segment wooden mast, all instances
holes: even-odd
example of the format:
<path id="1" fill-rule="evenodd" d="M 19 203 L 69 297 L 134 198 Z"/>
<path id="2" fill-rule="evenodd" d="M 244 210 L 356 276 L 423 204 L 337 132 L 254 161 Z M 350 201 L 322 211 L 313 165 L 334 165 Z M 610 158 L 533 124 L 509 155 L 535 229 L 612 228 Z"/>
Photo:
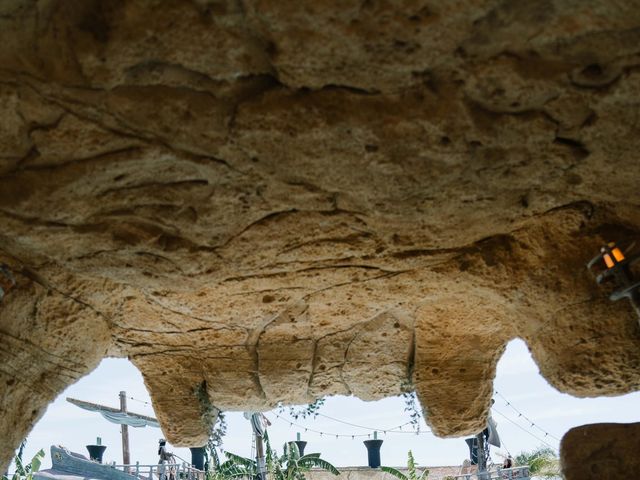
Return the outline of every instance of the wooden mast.
<path id="1" fill-rule="evenodd" d="M 122 441 L 123 457 L 123 465 L 130 465 L 130 453 L 129 442 L 128 425 L 124 424 L 121 424 Z M 120 398 L 120 411 L 126 414 L 127 410 L 126 392 L 122 390 L 119 394 Z"/>
<path id="2" fill-rule="evenodd" d="M 123 464 L 127 465 L 131 465 L 130 452 L 129 435 L 127 422 L 139 427 L 146 426 L 153 426 L 159 428 L 159 424 L 156 418 L 127 411 L 127 396 L 125 391 L 119 392 L 120 405 L 120 409 L 107 406 L 75 399 L 67 397 L 67 401 L 77 406 L 86 410 L 100 413 L 104 418 L 113 423 L 120 424 L 121 428 L 123 459 Z"/>

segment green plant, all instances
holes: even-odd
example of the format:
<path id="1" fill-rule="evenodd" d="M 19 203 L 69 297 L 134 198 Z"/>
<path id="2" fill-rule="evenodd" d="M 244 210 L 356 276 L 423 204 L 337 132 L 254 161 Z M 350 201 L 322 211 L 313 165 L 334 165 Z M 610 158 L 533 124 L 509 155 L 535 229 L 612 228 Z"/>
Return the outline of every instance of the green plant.
<path id="1" fill-rule="evenodd" d="M 283 450 L 283 455 L 279 457 L 269 448 L 271 455 L 267 455 L 267 469 L 271 475 L 273 480 L 305 480 L 305 473 L 314 467 L 323 469 L 335 475 L 340 474 L 335 466 L 320 457 L 320 453 L 313 453 L 301 456 L 297 444 L 290 442 L 284 445 Z"/>
<path id="2" fill-rule="evenodd" d="M 15 460 L 16 471 L 10 480 L 32 480 L 35 473 L 39 471 L 42 463 L 42 459 L 45 457 L 45 453 L 43 449 L 40 449 L 28 464 L 23 463 L 21 456 L 16 455 Z M 3 476 L 1 480 L 9 480 L 7 476 Z"/>
<path id="3" fill-rule="evenodd" d="M 404 411 L 409 413 L 410 422 L 412 426 L 416 432 L 420 432 L 420 423 L 421 415 L 419 406 L 419 402 L 415 391 L 409 391 L 407 392 L 401 393 L 405 403 Z"/>
<path id="4" fill-rule="evenodd" d="M 416 432 L 420 432 L 420 421 L 422 417 L 421 412 L 420 404 L 415 391 L 415 387 L 410 379 L 411 375 L 409 375 L 409 378 L 403 381 L 401 385 L 401 395 L 404 401 L 405 405 L 404 411 L 409 413 L 410 423 L 412 427 Z"/>
<path id="5" fill-rule="evenodd" d="M 23 454 L 26 447 L 27 441 L 26 437 L 21 443 L 17 454 L 17 458 L 20 459 L 21 462 L 23 458 Z"/>
<path id="6" fill-rule="evenodd" d="M 404 412 L 408 412 L 411 426 L 416 432 L 420 431 L 421 410 L 418 398 L 416 393 L 413 389 L 412 383 L 407 381 L 402 384 L 402 391 L 401 395 L 405 404 Z M 279 413 L 287 412 L 292 418 L 296 419 L 316 418 L 319 414 L 321 409 L 325 403 L 325 398 L 322 397 L 309 404 L 300 406 L 290 406 L 286 407 L 281 404 L 277 406 Z"/>
<path id="7" fill-rule="evenodd" d="M 332 464 L 321 458 L 319 453 L 313 453 L 301 456 L 297 446 L 294 442 L 285 443 L 282 455 L 278 455 L 271 447 L 267 433 L 264 437 L 265 445 L 265 458 L 267 470 L 270 475 L 271 480 L 305 480 L 305 473 L 315 467 L 323 469 L 335 475 L 339 475 L 339 471 Z M 257 464 L 255 460 L 243 457 L 229 452 L 225 452 L 227 460 L 219 466 L 217 471 L 221 478 L 236 478 L 240 477 L 253 478 L 258 472 Z"/>
<path id="8" fill-rule="evenodd" d="M 224 452 L 227 459 L 226 461 L 218 465 L 212 477 L 217 480 L 240 478 L 253 478 L 258 474 L 257 464 L 255 460 L 243 457 L 229 452 Z"/>
<path id="9" fill-rule="evenodd" d="M 400 480 L 423 480 L 427 478 L 429 474 L 429 469 L 424 469 L 421 473 L 417 470 L 414 458 L 411 449 L 408 453 L 407 466 L 407 474 L 405 474 L 395 468 L 391 467 L 382 466 L 381 470 L 390 474 L 394 476 Z"/>
<path id="10" fill-rule="evenodd" d="M 223 445 L 223 438 L 226 434 L 227 428 L 225 413 L 220 411 L 216 422 L 210 433 L 205 449 L 205 467 L 207 480 L 214 480 L 214 474 L 220 465 L 220 461 L 218 451 Z"/>
<path id="11" fill-rule="evenodd" d="M 514 457 L 514 466 L 524 466 L 529 465 L 530 475 L 549 479 L 558 477 L 561 475 L 559 462 L 556 452 L 552 449 L 548 447 L 540 447 L 530 452 L 522 452 Z"/>
<path id="12" fill-rule="evenodd" d="M 289 415 L 295 419 L 299 419 L 300 418 L 304 419 L 310 417 L 314 418 L 318 415 L 320 408 L 325 404 L 325 397 L 314 400 L 316 401 L 307 405 L 302 406 L 298 407 L 292 406 L 286 407 L 282 405 L 278 405 L 278 411 L 281 413 L 287 410 Z"/>

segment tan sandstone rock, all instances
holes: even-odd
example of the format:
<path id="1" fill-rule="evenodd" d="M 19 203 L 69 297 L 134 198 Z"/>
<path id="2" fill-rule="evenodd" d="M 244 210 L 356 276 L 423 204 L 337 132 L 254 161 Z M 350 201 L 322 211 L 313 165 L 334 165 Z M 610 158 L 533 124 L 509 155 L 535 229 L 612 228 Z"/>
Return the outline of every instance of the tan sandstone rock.
<path id="1" fill-rule="evenodd" d="M 638 153 L 640 149 L 640 2 L 544 0 L 514 2 L 494 0 L 426 1 L 124 0 L 83 2 L 15 0 L 0 4 L 0 261 L 10 266 L 19 283 L 0 304 L 0 431 L 9 433 L 0 447 L 0 469 L 55 395 L 94 368 L 103 356 L 128 357 L 141 370 L 166 436 L 174 445 L 202 445 L 219 409 L 268 409 L 280 402 L 308 402 L 327 394 L 353 394 L 370 401 L 416 388 L 429 423 L 440 436 L 476 433 L 486 422 L 496 364 L 508 340 L 523 337 L 547 380 L 559 390 L 579 396 L 616 395 L 640 389 L 640 327 L 628 303 L 608 301 L 606 288 L 598 288 L 584 266 L 605 241 L 627 245 L 640 236 Z"/>
<path id="2" fill-rule="evenodd" d="M 620 424 L 607 423 L 586 425 L 572 429 L 563 437 L 561 448 L 561 457 L 563 471 L 567 479 L 602 480 L 621 480 L 635 477 L 640 468 L 640 457 L 637 452 L 640 447 L 640 424 Z"/>

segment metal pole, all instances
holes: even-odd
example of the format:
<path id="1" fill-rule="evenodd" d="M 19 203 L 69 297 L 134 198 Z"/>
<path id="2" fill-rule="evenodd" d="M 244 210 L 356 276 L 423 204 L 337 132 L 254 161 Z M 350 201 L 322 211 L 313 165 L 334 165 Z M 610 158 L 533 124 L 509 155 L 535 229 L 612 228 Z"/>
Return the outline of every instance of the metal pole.
<path id="1" fill-rule="evenodd" d="M 130 453 L 129 442 L 128 427 L 126 424 L 122 424 L 121 427 L 122 438 L 123 460 L 123 465 L 130 465 Z M 127 411 L 126 392 L 122 390 L 119 394 L 120 400 L 120 411 L 126 413 Z"/>
<path id="2" fill-rule="evenodd" d="M 640 289 L 635 289 L 631 294 L 629 298 L 634 309 L 638 317 L 638 321 L 640 322 Z"/>
<path id="3" fill-rule="evenodd" d="M 257 476 L 258 480 L 266 480 L 266 465 L 264 452 L 263 439 L 262 435 L 256 435 L 256 451 L 257 471 L 258 469 Z"/>
<path id="4" fill-rule="evenodd" d="M 485 445 L 485 441 L 483 432 L 476 435 L 477 441 L 477 452 L 478 474 L 478 479 L 485 479 L 486 466 Z"/>

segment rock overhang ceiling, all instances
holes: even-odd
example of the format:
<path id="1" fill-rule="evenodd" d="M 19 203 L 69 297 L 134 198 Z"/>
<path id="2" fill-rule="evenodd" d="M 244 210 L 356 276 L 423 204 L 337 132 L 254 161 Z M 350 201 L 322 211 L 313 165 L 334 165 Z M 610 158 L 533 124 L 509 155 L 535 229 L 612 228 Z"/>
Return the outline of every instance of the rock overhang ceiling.
<path id="1" fill-rule="evenodd" d="M 510 338 L 525 338 L 545 378 L 560 390 L 581 396 L 620 394 L 640 388 L 640 330 L 628 305 L 608 303 L 583 266 L 605 241 L 631 242 L 640 230 L 637 189 L 640 109 L 640 6 L 637 2 L 545 1 L 365 2 L 110 2 L 14 1 L 0 6 L 0 259 L 11 267 L 19 284 L 0 305 L 3 369 L 2 427 L 19 441 L 59 391 L 92 369 L 105 356 L 127 356 L 141 370 L 166 434 L 173 443 L 201 444 L 216 409 L 268 408 L 277 402 L 307 402 L 326 394 L 352 394 L 374 400 L 415 386 L 433 430 L 444 436 L 477 432 L 487 413 L 496 361 Z"/>

